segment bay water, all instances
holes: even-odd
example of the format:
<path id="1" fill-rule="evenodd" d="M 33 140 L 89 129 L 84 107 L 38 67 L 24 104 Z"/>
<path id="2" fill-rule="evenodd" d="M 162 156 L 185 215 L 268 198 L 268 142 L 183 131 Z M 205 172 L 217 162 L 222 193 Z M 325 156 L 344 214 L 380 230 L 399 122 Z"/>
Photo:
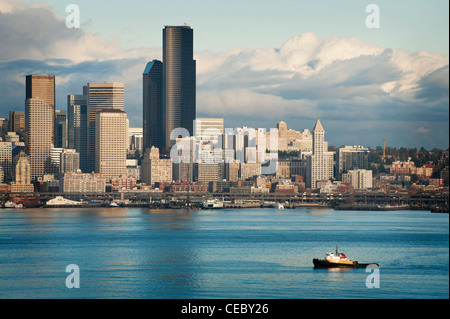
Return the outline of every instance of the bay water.
<path id="1" fill-rule="evenodd" d="M 90 298 L 187 299 L 243 298 L 254 299 L 449 299 L 449 215 L 431 213 L 427 211 L 335 211 L 331 209 L 287 209 L 157 210 L 141 208 L 82 208 L 64 209 L 0 209 L 0 299 L 41 298 Z M 366 269 L 313 269 L 312 258 L 324 258 L 327 252 L 335 251 L 336 246 L 349 257 L 360 262 L 380 264 L 377 272 Z M 68 288 L 66 279 L 76 273 L 65 269 L 69 265 L 77 265 L 79 272 L 79 288 Z"/>

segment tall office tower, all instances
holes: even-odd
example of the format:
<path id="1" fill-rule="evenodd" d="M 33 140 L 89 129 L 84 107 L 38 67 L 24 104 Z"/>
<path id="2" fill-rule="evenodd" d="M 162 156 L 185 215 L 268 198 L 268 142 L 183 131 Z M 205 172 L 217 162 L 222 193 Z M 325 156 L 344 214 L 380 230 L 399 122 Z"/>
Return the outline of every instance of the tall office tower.
<path id="1" fill-rule="evenodd" d="M 148 185 L 153 185 L 156 183 L 168 183 L 172 182 L 172 161 L 170 158 L 164 159 L 160 159 L 159 149 L 155 147 L 147 148 L 142 161 L 142 181 Z"/>
<path id="2" fill-rule="evenodd" d="M 43 177 L 42 176 L 47 173 L 51 173 L 51 151 L 53 147 L 53 138 L 54 108 L 47 104 L 46 102 L 39 98 L 31 98 L 26 100 L 25 107 L 26 137 L 26 145 L 25 152 L 30 156 L 31 172 L 31 178 Z"/>
<path id="3" fill-rule="evenodd" d="M 11 193 L 29 192 L 33 192 L 35 187 L 31 183 L 31 168 L 29 156 L 21 150 L 19 154 L 15 156 L 14 161 L 14 182 L 11 183 Z"/>
<path id="4" fill-rule="evenodd" d="M 55 144 L 53 131 L 55 111 L 55 75 L 26 75 L 26 99 L 39 98 L 46 104 L 51 108 L 52 112 L 51 117 L 52 139 L 52 143 Z M 33 161 L 31 158 L 31 163 Z"/>
<path id="5" fill-rule="evenodd" d="M 54 130 L 55 142 L 54 144 L 56 148 L 67 148 L 67 120 L 66 111 L 60 110 L 55 110 L 55 119 Z"/>
<path id="6" fill-rule="evenodd" d="M 336 166 L 336 170 L 339 178 L 345 173 L 352 169 L 362 169 L 366 170 L 370 169 L 370 150 L 362 146 L 345 146 L 338 149 L 338 156 Z"/>
<path id="7" fill-rule="evenodd" d="M 193 58 L 193 30 L 188 26 L 166 26 L 163 30 L 163 100 L 162 98 L 164 124 L 163 129 L 164 135 L 165 153 L 168 154 L 175 141 L 170 139 L 170 135 L 173 130 L 177 128 L 183 128 L 187 130 L 190 136 L 193 136 L 193 121 L 196 116 L 196 62 Z"/>
<path id="8" fill-rule="evenodd" d="M 104 109 L 99 111 L 96 113 L 95 132 L 95 143 L 94 147 L 95 151 L 95 172 L 100 174 L 108 180 L 119 177 L 123 175 L 126 176 L 127 172 L 126 161 L 128 145 L 127 126 L 127 115 L 124 111 L 117 109 Z"/>
<path id="9" fill-rule="evenodd" d="M 312 153 L 307 158 L 306 186 L 306 187 L 314 189 L 316 186 L 317 181 L 326 180 L 333 178 L 333 158 L 334 152 L 328 152 L 328 144 L 324 140 L 325 131 L 324 130 L 319 119 L 317 119 L 313 132 L 312 149 Z"/>
<path id="10" fill-rule="evenodd" d="M 162 114 L 163 110 L 162 98 L 163 90 L 162 75 L 163 65 L 161 61 L 155 60 L 148 63 L 143 74 L 143 141 L 143 153 L 147 148 L 156 147 L 160 149 L 164 149 L 163 122 L 163 118 Z"/>
<path id="11" fill-rule="evenodd" d="M 194 128 L 194 135 L 198 142 L 200 147 L 199 152 L 199 162 L 212 163 L 222 163 L 224 157 L 223 152 L 224 147 L 223 146 L 224 122 L 223 118 L 196 118 Z"/>
<path id="12" fill-rule="evenodd" d="M 96 141 L 96 113 L 101 110 L 106 109 L 112 109 L 124 111 L 124 83 L 116 83 L 114 82 L 108 83 L 89 83 L 83 88 L 83 92 L 87 97 L 87 163 L 86 172 L 90 172 L 94 171 L 96 166 L 95 161 L 95 157 L 96 151 L 95 147 Z"/>
<path id="13" fill-rule="evenodd" d="M 12 179 L 12 143 L 10 142 L 0 142 L 0 168 L 2 168 L 3 174 L 3 181 L 6 182 L 10 182 Z"/>
<path id="14" fill-rule="evenodd" d="M 9 131 L 11 132 L 15 132 L 19 134 L 24 132 L 25 128 L 25 113 L 22 111 L 10 111 L 9 114 L 9 124 L 10 126 Z"/>
<path id="15" fill-rule="evenodd" d="M 78 152 L 80 157 L 80 161 L 79 165 L 82 172 L 87 172 L 87 97 L 84 95 L 68 95 L 67 100 L 68 145 L 68 149 L 74 149 Z"/>

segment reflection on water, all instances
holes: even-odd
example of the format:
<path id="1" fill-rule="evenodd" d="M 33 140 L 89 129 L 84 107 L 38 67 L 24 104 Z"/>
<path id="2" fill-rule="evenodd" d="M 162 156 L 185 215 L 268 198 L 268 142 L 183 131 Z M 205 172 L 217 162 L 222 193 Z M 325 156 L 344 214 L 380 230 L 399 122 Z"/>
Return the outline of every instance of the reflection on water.
<path id="1" fill-rule="evenodd" d="M 423 212 L 362 212 L 356 213 L 327 210 L 296 209 L 283 211 L 264 209 L 207 211 L 187 210 L 163 210 L 110 208 L 64 209 L 0 210 L 0 298 L 281 298 L 448 298 L 448 216 Z M 313 269 L 312 258 L 321 258 L 337 245 L 356 260 L 380 263 L 382 289 L 368 291 L 365 285 L 366 269 Z M 82 288 L 69 290 L 65 286 L 65 266 L 73 263 L 80 267 Z M 399 268 L 399 262 L 412 255 L 421 257 L 410 261 L 408 267 Z"/>

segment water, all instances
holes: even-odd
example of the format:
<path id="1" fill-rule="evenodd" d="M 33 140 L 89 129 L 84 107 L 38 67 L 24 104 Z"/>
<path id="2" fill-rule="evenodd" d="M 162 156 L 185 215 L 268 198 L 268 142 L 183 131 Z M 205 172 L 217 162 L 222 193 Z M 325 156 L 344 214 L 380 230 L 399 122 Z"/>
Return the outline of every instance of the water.
<path id="1" fill-rule="evenodd" d="M 294 210 L 252 209 L 209 211 L 160 210 L 111 208 L 92 209 L 48 209 L 0 210 L 0 298 L 156 298 L 160 299 L 203 298 L 343 299 L 377 298 L 426 299 L 449 298 L 449 214 L 434 214 L 422 211 L 368 212 L 338 211 L 323 209 L 298 209 Z M 312 259 L 334 250 L 336 243 L 347 256 L 359 261 L 379 263 L 379 288 L 367 289 L 366 280 L 370 274 L 364 268 L 344 270 L 313 269 Z M 65 267 L 70 264 L 77 264 L 80 270 L 80 289 L 67 289 Z"/>

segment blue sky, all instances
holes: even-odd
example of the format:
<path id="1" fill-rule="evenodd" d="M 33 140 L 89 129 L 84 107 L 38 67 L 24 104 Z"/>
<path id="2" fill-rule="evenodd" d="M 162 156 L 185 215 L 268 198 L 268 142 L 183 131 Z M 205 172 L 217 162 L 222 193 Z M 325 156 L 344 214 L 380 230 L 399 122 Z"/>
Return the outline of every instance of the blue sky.
<path id="1" fill-rule="evenodd" d="M 280 120 L 286 121 L 289 128 L 311 130 L 318 115 L 326 131 L 326 138 L 332 146 L 353 145 L 379 146 L 385 138 L 388 146 L 449 148 L 448 42 L 448 1 L 439 0 L 427 1 L 288 1 L 234 1 L 158 1 L 52 0 L 46 1 L 0 0 L 0 88 L 0 116 L 6 117 L 9 109 L 22 110 L 24 103 L 24 75 L 29 74 L 55 74 L 57 78 L 57 109 L 64 109 L 67 94 L 79 93 L 86 82 L 112 81 L 125 82 L 125 108 L 132 126 L 142 126 L 142 73 L 147 62 L 155 58 L 161 58 L 162 32 L 164 25 L 180 25 L 186 23 L 194 28 L 194 46 L 197 63 L 197 116 L 224 117 L 226 127 L 246 126 L 272 128 Z M 72 3 L 79 5 L 81 16 L 81 29 L 65 29 L 66 6 Z M 367 29 L 365 7 L 372 2 L 380 7 L 380 29 Z"/>
<path id="2" fill-rule="evenodd" d="M 195 50 L 205 50 L 220 51 L 236 48 L 253 48 L 278 47 L 284 41 L 293 36 L 312 31 L 320 38 L 327 38 L 331 36 L 349 37 L 353 36 L 376 45 L 412 51 L 425 50 L 432 52 L 447 54 L 449 45 L 448 21 L 449 3 L 444 0 L 421 1 L 415 0 L 384 0 L 372 1 L 350 0 L 340 1 L 330 0 L 310 1 L 288 0 L 281 1 L 267 0 L 229 0 L 225 1 L 203 0 L 142 1 L 138 0 L 123 1 L 115 0 L 80 0 L 74 1 L 48 0 L 44 2 L 54 7 L 56 12 L 62 17 L 66 16 L 65 9 L 68 4 L 75 3 L 80 7 L 82 28 L 110 40 L 117 36 L 124 47 L 161 46 L 161 30 L 164 25 L 181 25 L 186 23 L 195 29 Z M 367 29 L 364 24 L 367 15 L 365 7 L 372 2 L 380 7 L 381 29 Z"/>

